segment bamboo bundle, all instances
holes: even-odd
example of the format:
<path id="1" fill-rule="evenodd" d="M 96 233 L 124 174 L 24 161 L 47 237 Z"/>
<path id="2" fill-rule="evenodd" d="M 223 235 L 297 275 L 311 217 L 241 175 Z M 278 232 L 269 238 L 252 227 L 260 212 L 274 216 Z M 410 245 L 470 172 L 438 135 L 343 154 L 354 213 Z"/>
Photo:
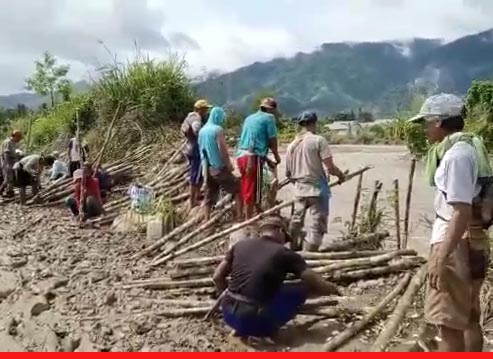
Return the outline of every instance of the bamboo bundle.
<path id="1" fill-rule="evenodd" d="M 338 270 L 361 266 L 370 266 L 372 267 L 386 263 L 402 255 L 399 251 L 393 252 L 378 256 L 366 258 L 353 259 L 351 260 L 337 262 L 324 267 L 313 270 L 318 273 L 326 273 L 333 272 Z"/>
<path id="2" fill-rule="evenodd" d="M 426 266 L 423 266 L 414 277 L 408 287 L 387 323 L 372 347 L 370 351 L 375 352 L 384 352 L 388 346 L 391 339 L 397 332 L 407 311 L 413 303 L 416 295 L 423 286 L 425 282 L 427 271 Z"/>
<path id="3" fill-rule="evenodd" d="M 344 331 L 331 340 L 323 349 L 327 352 L 332 352 L 336 350 L 346 343 L 349 340 L 370 324 L 391 302 L 395 300 L 406 287 L 410 281 L 411 275 L 407 273 L 394 290 L 387 295 L 378 305 L 377 307 L 370 312 L 361 320 L 355 323 Z"/>
<path id="4" fill-rule="evenodd" d="M 402 272 L 421 266 L 426 260 L 420 257 L 412 257 L 410 258 L 402 259 L 388 265 L 361 270 L 357 270 L 346 272 L 331 273 L 326 277 L 331 280 L 338 283 L 347 283 L 367 279 L 377 278 L 393 274 Z"/>
<path id="5" fill-rule="evenodd" d="M 306 252 L 298 252 L 304 259 L 310 261 L 310 260 L 317 261 L 344 260 L 358 258 L 372 257 L 392 253 L 388 251 L 353 251 L 351 252 L 318 253 Z M 173 267 L 180 269 L 186 269 L 214 265 L 218 265 L 225 256 L 215 256 L 217 257 L 193 258 L 173 261 Z M 400 256 L 417 256 L 417 252 L 413 250 L 399 250 Z"/>
<path id="6" fill-rule="evenodd" d="M 290 202 L 285 202 L 266 211 L 247 221 L 240 224 L 235 225 L 228 229 L 219 233 L 217 233 L 198 242 L 188 247 L 182 249 L 176 252 L 171 253 L 165 257 L 159 260 L 152 263 L 151 266 L 155 267 L 164 264 L 173 259 L 187 253 L 202 247 L 215 241 L 223 237 L 231 234 L 236 232 L 261 220 L 264 218 L 276 213 L 282 209 L 290 206 L 295 201 L 288 201 Z"/>

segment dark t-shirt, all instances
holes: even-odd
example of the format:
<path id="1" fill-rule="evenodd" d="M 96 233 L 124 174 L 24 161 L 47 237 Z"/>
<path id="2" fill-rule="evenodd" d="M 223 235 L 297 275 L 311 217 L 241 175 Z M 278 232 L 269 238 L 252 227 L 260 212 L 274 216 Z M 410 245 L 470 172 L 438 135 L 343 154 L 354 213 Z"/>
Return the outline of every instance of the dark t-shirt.
<path id="1" fill-rule="evenodd" d="M 264 238 L 260 239 L 250 239 L 239 242 L 228 252 L 227 259 L 231 265 L 231 277 L 229 289 L 232 293 L 241 295 L 260 304 L 268 303 L 280 289 L 288 274 L 293 274 L 296 278 L 300 277 L 307 267 L 306 263 L 301 256 L 280 244 Z"/>

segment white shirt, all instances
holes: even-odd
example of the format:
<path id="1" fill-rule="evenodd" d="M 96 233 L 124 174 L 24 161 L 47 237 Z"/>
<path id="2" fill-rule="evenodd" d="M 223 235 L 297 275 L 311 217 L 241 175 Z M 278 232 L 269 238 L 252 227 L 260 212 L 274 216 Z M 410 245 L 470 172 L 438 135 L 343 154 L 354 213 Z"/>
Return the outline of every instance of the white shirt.
<path id="1" fill-rule="evenodd" d="M 445 240 L 449 223 L 453 215 L 454 209 L 450 204 L 460 203 L 472 205 L 473 201 L 481 192 L 481 187 L 478 183 L 479 172 L 477 156 L 472 146 L 464 142 L 459 142 L 452 147 L 445 155 L 440 164 L 435 175 L 436 192 L 434 206 L 437 217 L 434 225 L 432 234 L 431 245 L 440 243 Z"/>
<path id="2" fill-rule="evenodd" d="M 71 162 L 78 162 L 81 160 L 80 155 L 80 149 L 79 144 L 77 138 L 73 137 L 70 141 L 70 145 L 69 143 L 70 148 L 70 152 L 69 153 Z M 85 148 L 86 144 L 83 140 L 83 146 Z M 85 152 L 84 148 L 83 147 L 81 151 Z"/>
<path id="3" fill-rule="evenodd" d="M 66 178 L 68 175 L 68 171 L 67 167 L 65 163 L 59 160 L 56 160 L 53 165 L 51 171 L 51 175 L 50 177 L 52 180 L 58 177 L 59 175 L 63 175 L 63 178 Z"/>

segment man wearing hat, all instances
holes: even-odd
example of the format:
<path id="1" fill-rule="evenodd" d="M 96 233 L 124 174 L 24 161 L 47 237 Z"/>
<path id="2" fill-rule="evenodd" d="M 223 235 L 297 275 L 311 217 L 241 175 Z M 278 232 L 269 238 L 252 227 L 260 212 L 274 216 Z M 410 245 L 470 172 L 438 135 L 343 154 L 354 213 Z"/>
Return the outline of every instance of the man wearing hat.
<path id="1" fill-rule="evenodd" d="M 212 107 L 206 100 L 198 100 L 194 106 L 194 112 L 191 112 L 185 119 L 181 126 L 181 130 L 187 141 L 185 149 L 185 154 L 188 159 L 190 167 L 190 205 L 192 209 L 199 204 L 199 197 L 203 179 L 201 165 L 201 157 L 198 142 L 198 136 L 201 128 L 207 121 L 209 112 Z"/>
<path id="2" fill-rule="evenodd" d="M 19 159 L 17 156 L 16 149 L 17 146 L 23 137 L 22 132 L 18 130 L 15 130 L 10 137 L 3 142 L 0 148 L 0 162 L 2 173 L 3 180 L 0 189 L 0 195 L 3 195 L 4 191 L 6 191 L 6 197 L 14 197 L 14 172 L 13 167 Z"/>
<path id="3" fill-rule="evenodd" d="M 276 335 L 279 329 L 295 317 L 305 302 L 308 295 L 317 295 L 324 296 L 340 294 L 336 287 L 308 268 L 304 259 L 298 254 L 285 247 L 285 243 L 289 240 L 286 224 L 282 218 L 273 216 L 266 219 L 260 224 L 260 239 L 246 239 L 239 242 L 230 249 L 225 258 L 216 271 L 214 279 L 218 293 L 223 293 L 222 308 L 224 319 L 228 326 L 234 329 L 236 336 L 243 338 L 253 337 L 258 338 L 267 338 Z M 295 284 L 285 284 L 284 281 L 289 273 L 296 278 L 301 279 L 301 283 Z M 228 287 L 227 277 L 231 277 Z"/>
<path id="4" fill-rule="evenodd" d="M 260 210 L 262 189 L 262 181 L 263 167 L 270 149 L 274 156 L 275 162 L 274 166 L 279 165 L 281 161 L 278 150 L 276 118 L 278 114 L 278 106 L 276 101 L 272 98 L 265 98 L 262 101 L 258 112 L 247 117 L 243 125 L 242 132 L 238 147 L 238 159 L 237 161 L 241 176 L 241 195 L 245 209 L 246 220 L 252 218 L 255 207 Z"/>
<path id="5" fill-rule="evenodd" d="M 430 185 L 436 188 L 435 204 L 436 220 L 434 224 L 431 239 L 431 251 L 429 261 L 429 276 L 425 307 L 425 316 L 428 323 L 438 326 L 441 332 L 441 341 L 438 349 L 443 352 L 479 352 L 483 350 L 483 337 L 480 321 L 480 292 L 487 273 L 489 258 L 489 244 L 485 230 L 491 223 L 485 223 L 481 212 L 482 192 L 490 185 L 493 172 L 490 166 L 487 151 L 481 139 L 471 134 L 462 133 L 465 123 L 465 106 L 461 98 L 446 93 L 428 98 L 419 115 L 411 119 L 411 122 L 423 124 L 426 135 L 432 145 L 427 157 L 426 166 L 426 176 Z"/>
<path id="6" fill-rule="evenodd" d="M 296 202 L 291 225 L 291 232 L 294 248 L 300 250 L 302 245 L 302 235 L 304 224 L 306 228 L 305 249 L 308 251 L 318 251 L 328 227 L 329 205 L 330 196 L 329 179 L 324 167 L 327 169 L 329 175 L 337 176 L 342 182 L 345 177 L 344 173 L 334 164 L 333 157 L 326 139 L 316 134 L 318 118 L 314 112 L 305 112 L 293 120 L 299 125 L 301 131 L 294 141 L 288 148 L 286 158 L 286 176 L 294 185 Z"/>

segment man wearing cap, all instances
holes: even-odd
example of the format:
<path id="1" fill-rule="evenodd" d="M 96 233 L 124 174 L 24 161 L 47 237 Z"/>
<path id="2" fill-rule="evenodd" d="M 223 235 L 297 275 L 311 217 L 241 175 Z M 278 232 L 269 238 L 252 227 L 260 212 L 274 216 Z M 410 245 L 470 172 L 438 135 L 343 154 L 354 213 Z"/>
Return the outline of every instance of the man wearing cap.
<path id="1" fill-rule="evenodd" d="M 201 157 L 198 142 L 198 138 L 199 132 L 202 127 L 207 121 L 209 112 L 212 107 L 206 100 L 198 100 L 194 106 L 194 112 L 192 112 L 187 116 L 182 124 L 181 129 L 182 134 L 185 136 L 186 140 L 185 154 L 188 159 L 190 167 L 190 200 L 190 205 L 192 209 L 199 204 L 199 197 L 203 179 L 201 167 Z"/>
<path id="2" fill-rule="evenodd" d="M 265 338 L 275 336 L 279 329 L 290 321 L 294 319 L 309 295 L 327 296 L 340 294 L 336 287 L 308 268 L 304 259 L 298 254 L 286 248 L 285 244 L 289 239 L 286 225 L 281 217 L 269 217 L 260 224 L 260 239 L 247 239 L 240 241 L 229 250 L 224 260 L 217 269 L 214 278 L 218 293 L 222 293 L 222 308 L 224 319 L 228 326 L 235 330 L 235 335 L 242 338 L 254 337 L 259 338 Z M 284 283 L 288 273 L 298 279 L 301 279 L 301 283 L 293 284 Z M 227 277 L 231 278 L 228 286 Z"/>
<path id="3" fill-rule="evenodd" d="M 246 219 L 252 218 L 255 206 L 260 210 L 262 187 L 262 177 L 264 165 L 270 149 L 273 153 L 276 165 L 280 164 L 281 161 L 278 150 L 276 118 L 278 111 L 278 106 L 276 101 L 272 98 L 267 98 L 262 101 L 258 112 L 247 117 L 243 125 L 242 132 L 238 147 L 238 158 L 237 162 L 241 176 L 241 194 L 245 210 Z"/>
<path id="4" fill-rule="evenodd" d="M 463 133 L 465 113 L 464 102 L 457 95 L 441 94 L 430 98 L 426 101 L 419 115 L 410 120 L 415 123 L 422 123 L 427 137 L 433 145 L 428 154 L 426 164 L 426 176 L 429 184 L 436 188 L 435 205 L 436 219 L 432 232 L 429 265 L 429 276 L 425 308 L 426 321 L 440 328 L 442 338 L 438 349 L 443 352 L 479 352 L 483 350 L 483 336 L 480 324 L 480 292 L 487 273 L 489 258 L 489 244 L 485 230 L 489 225 L 484 222 L 481 213 L 482 190 L 487 188 L 493 174 L 489 163 L 487 151 L 481 139 L 471 134 Z"/>
<path id="5" fill-rule="evenodd" d="M 3 181 L 0 187 L 0 195 L 3 195 L 4 191 L 6 191 L 6 197 L 14 197 L 14 172 L 13 168 L 15 164 L 18 160 L 16 151 L 16 147 L 22 139 L 23 136 L 21 131 L 15 130 L 10 137 L 3 142 L 0 149 L 0 163 L 2 171 Z"/>
<path id="6" fill-rule="evenodd" d="M 318 251 L 324 236 L 327 232 L 329 211 L 330 190 L 328 182 L 329 178 L 323 167 L 327 169 L 328 174 L 336 176 L 343 182 L 345 174 L 334 164 L 333 157 L 326 139 L 316 134 L 318 118 L 314 112 L 305 112 L 294 119 L 301 129 L 299 134 L 294 141 L 288 148 L 286 159 L 286 176 L 294 185 L 296 202 L 291 225 L 291 234 L 293 238 L 294 249 L 301 250 L 303 225 L 305 225 L 307 234 L 305 241 L 305 250 L 310 251 Z"/>

